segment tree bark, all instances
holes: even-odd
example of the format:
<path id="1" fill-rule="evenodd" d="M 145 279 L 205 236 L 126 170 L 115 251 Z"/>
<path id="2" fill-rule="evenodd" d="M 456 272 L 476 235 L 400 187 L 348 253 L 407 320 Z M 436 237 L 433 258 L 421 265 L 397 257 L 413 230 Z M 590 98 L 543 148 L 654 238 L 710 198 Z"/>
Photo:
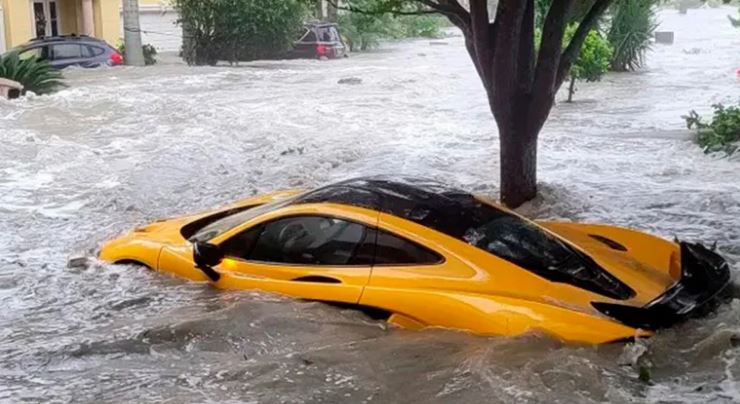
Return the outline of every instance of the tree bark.
<path id="1" fill-rule="evenodd" d="M 522 113 L 513 113 L 511 122 L 503 122 L 499 125 L 500 159 L 500 190 L 501 202 L 510 207 L 517 207 L 535 197 L 537 193 L 537 143 L 539 130 L 535 130 L 524 123 L 527 119 L 526 114 Z"/>

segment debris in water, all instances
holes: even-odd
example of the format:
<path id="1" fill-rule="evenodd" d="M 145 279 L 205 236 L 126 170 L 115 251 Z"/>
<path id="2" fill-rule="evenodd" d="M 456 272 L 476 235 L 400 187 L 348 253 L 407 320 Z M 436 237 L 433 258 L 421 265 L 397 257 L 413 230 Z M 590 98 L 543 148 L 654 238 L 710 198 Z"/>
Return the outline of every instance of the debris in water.
<path id="1" fill-rule="evenodd" d="M 355 85 L 362 84 L 362 79 L 357 77 L 346 77 L 348 78 L 343 78 L 337 81 L 338 84 L 344 84 Z"/>
<path id="2" fill-rule="evenodd" d="M 88 257 L 81 255 L 73 255 L 68 258 L 67 263 L 67 268 L 74 269 L 84 269 L 88 267 L 90 263 Z"/>
<path id="3" fill-rule="evenodd" d="M 652 384 L 651 381 L 651 372 L 649 368 L 649 367 L 643 365 L 639 367 L 639 380 L 643 382 L 643 383 Z"/>

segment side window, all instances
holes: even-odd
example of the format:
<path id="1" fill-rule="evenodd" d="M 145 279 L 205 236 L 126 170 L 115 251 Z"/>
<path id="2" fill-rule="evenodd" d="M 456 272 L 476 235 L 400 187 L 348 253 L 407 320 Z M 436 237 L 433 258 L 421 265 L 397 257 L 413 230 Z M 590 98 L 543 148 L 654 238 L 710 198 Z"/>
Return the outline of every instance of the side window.
<path id="1" fill-rule="evenodd" d="M 442 257 L 435 253 L 413 242 L 404 239 L 381 230 L 378 230 L 377 235 L 375 258 L 374 265 L 427 265 L 436 264 L 442 262 Z"/>
<path id="2" fill-rule="evenodd" d="M 98 56 L 104 53 L 104 49 L 95 46 L 89 45 L 85 46 L 83 46 L 83 57 L 93 57 Z"/>
<path id="3" fill-rule="evenodd" d="M 52 46 L 53 59 L 55 60 L 72 59 L 81 58 L 81 46 L 78 44 L 58 44 Z"/>
<path id="4" fill-rule="evenodd" d="M 300 40 L 300 42 L 310 42 L 312 43 L 317 41 L 314 31 L 309 29 Z"/>
<path id="5" fill-rule="evenodd" d="M 247 230 L 227 240 L 221 244 L 221 248 L 225 256 L 233 257 L 248 260 L 258 238 L 263 230 L 263 226 L 258 226 Z"/>
<path id="6" fill-rule="evenodd" d="M 226 251 L 232 251 L 236 253 L 241 249 L 241 254 L 235 256 L 255 261 L 292 264 L 338 266 L 353 265 L 361 265 L 370 266 L 369 262 L 355 258 L 355 252 L 363 241 L 367 232 L 365 226 L 335 218 L 316 216 L 297 216 L 277 220 L 267 223 L 256 232 L 249 234 L 252 230 L 245 232 L 228 241 Z"/>
<path id="7" fill-rule="evenodd" d="M 19 54 L 20 59 L 24 60 L 32 57 L 36 57 L 43 61 L 48 59 L 48 46 L 41 46 L 39 47 L 32 48 L 24 51 Z"/>

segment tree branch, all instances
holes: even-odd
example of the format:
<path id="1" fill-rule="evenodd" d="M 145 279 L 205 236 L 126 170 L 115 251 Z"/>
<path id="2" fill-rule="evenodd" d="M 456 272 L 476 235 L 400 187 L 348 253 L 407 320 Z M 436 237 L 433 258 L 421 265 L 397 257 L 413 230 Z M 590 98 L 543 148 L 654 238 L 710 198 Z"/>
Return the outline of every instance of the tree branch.
<path id="1" fill-rule="evenodd" d="M 556 82 L 558 88 L 569 72 L 572 65 L 580 53 L 581 48 L 588 34 L 596 25 L 599 19 L 614 0 L 596 0 L 591 8 L 579 25 L 571 41 L 563 52 L 559 64 Z"/>
<path id="2" fill-rule="evenodd" d="M 536 66 L 535 61 L 535 46 L 534 42 L 535 22 L 535 0 L 525 0 L 527 4 L 523 18 L 519 44 L 518 57 L 519 72 L 518 83 L 523 93 L 529 93 L 534 80 L 534 70 Z"/>
<path id="3" fill-rule="evenodd" d="M 349 2 L 347 6 L 342 6 L 338 5 L 337 0 L 326 0 L 330 5 L 338 10 L 348 11 L 360 14 L 371 15 L 380 15 L 388 13 L 395 15 L 420 15 L 435 14 L 439 12 L 435 9 L 427 10 L 420 10 L 410 11 L 387 9 L 389 10 L 368 10 L 352 6 Z"/>
<path id="4" fill-rule="evenodd" d="M 515 106 L 513 102 L 518 86 L 516 82 L 518 77 L 519 61 L 518 57 L 520 36 L 522 31 L 522 24 L 527 6 L 527 1 L 515 0 L 499 0 L 494 24 L 492 25 L 490 33 L 492 37 L 491 45 L 493 49 L 493 57 L 490 78 L 492 84 L 489 89 L 489 99 L 497 122 L 509 122 L 510 113 Z"/>
<path id="5" fill-rule="evenodd" d="M 552 93 L 553 97 L 557 88 L 556 81 L 562 55 L 562 44 L 563 38 L 567 24 L 567 19 L 570 13 L 574 0 L 554 0 L 546 16 L 542 32 L 542 36 L 537 61 L 533 87 L 533 92 L 544 95 Z"/>

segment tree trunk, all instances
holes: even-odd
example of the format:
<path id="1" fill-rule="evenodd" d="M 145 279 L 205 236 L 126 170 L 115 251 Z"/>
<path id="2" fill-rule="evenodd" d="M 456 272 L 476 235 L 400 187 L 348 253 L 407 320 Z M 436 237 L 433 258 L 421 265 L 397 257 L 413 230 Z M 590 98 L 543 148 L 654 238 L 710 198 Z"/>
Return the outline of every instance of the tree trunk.
<path id="1" fill-rule="evenodd" d="M 571 74 L 570 82 L 569 86 L 569 90 L 568 95 L 567 102 L 572 102 L 572 98 L 574 93 L 575 93 L 575 77 Z"/>
<path id="2" fill-rule="evenodd" d="M 501 202 L 509 207 L 514 208 L 535 197 L 537 193 L 537 142 L 539 130 L 534 130 L 524 123 L 528 120 L 527 115 L 520 113 L 514 113 L 510 122 L 503 122 L 499 125 L 500 161 L 500 188 Z"/>

